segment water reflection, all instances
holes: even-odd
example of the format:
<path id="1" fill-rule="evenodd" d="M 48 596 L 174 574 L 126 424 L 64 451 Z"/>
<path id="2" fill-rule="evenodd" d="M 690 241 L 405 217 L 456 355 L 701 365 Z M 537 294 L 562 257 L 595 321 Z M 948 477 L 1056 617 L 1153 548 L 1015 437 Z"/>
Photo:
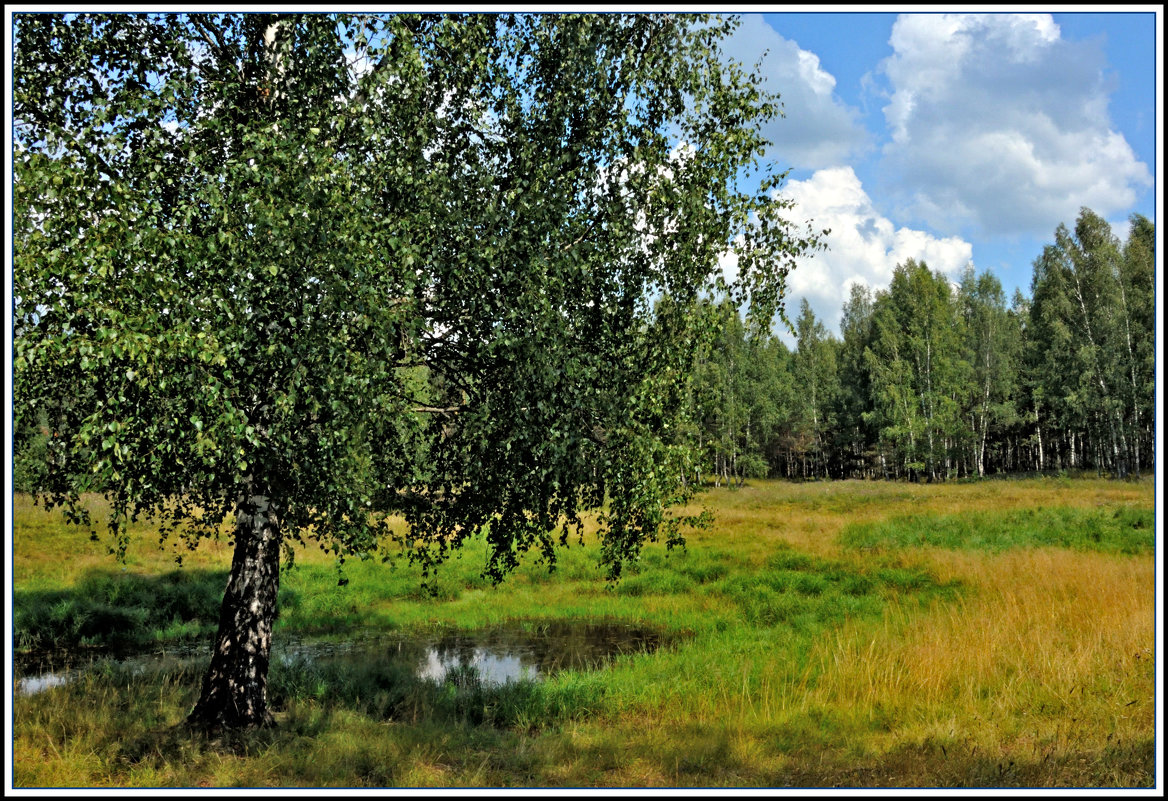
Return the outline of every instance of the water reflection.
<path id="1" fill-rule="evenodd" d="M 497 685 L 521 679 L 536 680 L 564 669 L 586 670 L 595 669 L 620 654 L 655 650 L 661 643 L 662 633 L 652 629 L 616 623 L 578 623 L 558 622 L 526 627 L 515 625 L 470 632 L 446 632 L 427 645 L 424 664 L 416 672 L 420 676 L 442 682 L 449 673 L 460 668 L 474 668 L 479 680 L 485 685 Z"/>
<path id="2" fill-rule="evenodd" d="M 17 680 L 16 685 L 17 694 L 34 694 L 57 686 L 61 686 L 69 682 L 74 677 L 67 674 L 48 673 Z"/>
<path id="3" fill-rule="evenodd" d="M 595 670 L 620 654 L 653 651 L 663 643 L 663 634 L 656 629 L 614 622 L 551 622 L 503 625 L 474 631 L 442 630 L 421 635 L 362 638 L 340 643 L 280 637 L 273 649 L 273 660 L 289 665 L 302 661 L 317 663 L 341 661 L 358 665 L 401 666 L 422 680 L 500 686 L 513 681 L 538 681 L 560 670 Z M 186 668 L 201 669 L 207 657 L 207 644 L 169 649 L 164 653 L 143 654 L 103 660 L 105 664 L 138 674 L 148 671 Z M 31 694 L 68 683 L 95 665 L 50 669 L 43 665 L 17 666 L 16 693 Z"/>
<path id="4" fill-rule="evenodd" d="M 525 665 L 518 655 L 497 653 L 485 648 L 475 648 L 472 655 L 444 655 L 435 649 L 427 649 L 424 663 L 415 672 L 419 677 L 441 683 L 451 674 L 466 673 L 473 671 L 472 675 L 483 685 L 495 686 L 518 680 L 536 680 L 539 675 L 538 666 L 529 664 Z"/>
<path id="5" fill-rule="evenodd" d="M 152 653 L 122 654 L 107 655 L 86 661 L 59 654 L 30 661 L 17 660 L 14 666 L 14 690 L 17 695 L 29 695 L 70 683 L 86 673 L 101 670 L 115 670 L 135 676 L 153 672 L 167 671 L 174 672 L 186 668 L 198 668 L 206 664 L 209 654 L 209 644 L 177 646 Z"/>

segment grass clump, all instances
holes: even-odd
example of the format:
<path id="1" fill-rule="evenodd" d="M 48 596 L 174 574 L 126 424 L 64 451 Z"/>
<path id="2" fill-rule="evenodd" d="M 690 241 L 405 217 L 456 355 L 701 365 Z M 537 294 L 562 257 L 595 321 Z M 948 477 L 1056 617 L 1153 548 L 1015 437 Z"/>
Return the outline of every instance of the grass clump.
<path id="1" fill-rule="evenodd" d="M 156 643 L 198 639 L 214 631 L 227 572 L 174 571 L 154 577 L 126 572 L 92 571 L 68 589 L 16 590 L 13 597 L 14 627 L 17 648 L 24 653 L 83 649 L 122 650 L 148 647 Z"/>
<path id="2" fill-rule="evenodd" d="M 1126 505 L 1115 508 L 1099 508 L 1043 507 L 1002 511 L 981 510 L 951 515 L 924 514 L 899 516 L 884 520 L 846 526 L 839 537 L 845 547 L 860 549 L 932 547 L 950 549 L 964 549 L 998 552 L 1014 548 L 1054 547 L 1135 555 L 1152 551 L 1155 543 L 1155 518 L 1153 509 Z"/>
<path id="3" fill-rule="evenodd" d="M 887 601 L 908 594 L 922 604 L 939 595 L 950 596 L 959 590 L 959 581 L 940 582 L 923 568 L 858 564 L 805 555 L 780 544 L 759 571 L 742 572 L 709 586 L 709 591 L 715 592 L 738 607 L 745 620 L 760 626 L 788 625 L 815 632 L 853 617 L 878 618 Z"/>

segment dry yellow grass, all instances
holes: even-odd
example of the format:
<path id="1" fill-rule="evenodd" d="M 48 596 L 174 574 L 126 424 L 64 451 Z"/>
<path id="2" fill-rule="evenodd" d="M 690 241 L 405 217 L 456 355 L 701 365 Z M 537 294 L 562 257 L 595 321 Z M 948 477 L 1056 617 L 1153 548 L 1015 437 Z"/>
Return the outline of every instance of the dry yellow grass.
<path id="1" fill-rule="evenodd" d="M 1076 707 L 1093 710 L 1096 724 L 1110 718 L 1114 724 L 1097 735 L 1146 732 L 1154 704 L 1150 654 L 1154 641 L 1154 563 L 1149 560 L 1043 549 L 997 555 L 948 553 L 931 557 L 940 569 L 976 588 L 959 601 L 937 604 L 924 614 L 891 608 L 880 627 L 863 638 L 855 626 L 842 628 L 820 648 L 822 672 L 814 690 L 815 703 L 845 705 L 858 710 L 895 710 L 900 721 L 920 720 L 928 731 L 939 714 L 969 733 L 984 727 L 981 723 L 1022 715 L 1040 722 L 1044 708 L 1053 711 Z"/>
<path id="2" fill-rule="evenodd" d="M 943 582 L 957 581 L 965 588 L 958 600 L 938 601 L 925 611 L 891 605 L 880 622 L 856 621 L 843 625 L 818 644 L 802 679 L 780 679 L 779 657 L 748 698 L 727 688 L 721 699 L 726 718 L 752 721 L 756 728 L 781 727 L 820 713 L 846 729 L 850 721 L 866 734 L 850 751 L 803 755 L 778 773 L 812 787 L 834 782 L 863 785 L 1026 783 L 1044 785 L 1098 784 L 1101 765 L 1147 763 L 1155 727 L 1155 559 L 1150 555 L 1137 557 L 1049 548 L 1019 549 L 998 554 L 925 548 L 904 555 Z M 999 510 L 1045 506 L 1090 508 L 1108 504 L 1153 504 L 1153 484 L 1082 480 L 1069 482 L 1037 481 L 921 486 L 844 482 L 804 485 L 764 483 L 717 499 L 719 537 L 750 537 L 760 560 L 780 541 L 802 551 L 846 561 L 866 558 L 837 545 L 842 527 L 907 514 L 958 514 L 988 508 Z M 1125 784 L 1131 777 L 1116 774 L 1115 784 Z"/>
<path id="3" fill-rule="evenodd" d="M 1123 483 L 1103 479 L 1029 480 L 936 484 L 913 484 L 855 480 L 799 484 L 773 481 L 756 481 L 736 491 L 721 489 L 699 497 L 690 510 L 697 511 L 703 502 L 717 509 L 716 528 L 718 535 L 751 539 L 761 558 L 770 553 L 775 542 L 784 542 L 799 550 L 821 556 L 839 556 L 838 536 L 844 526 L 874 522 L 901 515 L 954 514 L 984 509 L 1000 511 L 1047 506 L 1086 508 L 1119 503 L 1154 503 L 1152 482 Z M 690 540 L 698 543 L 703 539 L 699 534 Z"/>

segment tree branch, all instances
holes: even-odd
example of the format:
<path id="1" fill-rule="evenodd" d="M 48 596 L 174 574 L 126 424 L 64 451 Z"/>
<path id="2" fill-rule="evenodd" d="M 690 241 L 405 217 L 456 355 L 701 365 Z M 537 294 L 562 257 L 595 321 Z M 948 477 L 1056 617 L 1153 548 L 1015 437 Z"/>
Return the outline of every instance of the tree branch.
<path id="1" fill-rule="evenodd" d="M 219 31 L 210 26 L 203 14 L 192 14 L 188 17 L 200 38 L 215 52 L 222 63 L 236 65 L 238 71 L 242 74 L 242 68 L 236 64 L 237 59 L 223 40 L 219 37 Z"/>
<path id="2" fill-rule="evenodd" d="M 423 406 L 413 407 L 412 411 L 418 413 L 441 414 L 454 414 L 458 413 L 464 409 L 467 404 L 461 404 L 454 406 L 443 407 Z"/>

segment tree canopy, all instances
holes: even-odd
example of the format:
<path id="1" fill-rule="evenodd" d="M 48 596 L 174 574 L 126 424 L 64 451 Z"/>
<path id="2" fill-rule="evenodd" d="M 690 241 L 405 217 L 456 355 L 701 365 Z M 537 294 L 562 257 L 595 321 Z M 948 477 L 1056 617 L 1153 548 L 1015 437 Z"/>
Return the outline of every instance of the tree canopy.
<path id="1" fill-rule="evenodd" d="M 778 108 L 753 77 L 726 62 L 715 46 L 730 24 L 686 16 L 633 15 L 88 15 L 19 15 L 14 97 L 20 154 L 16 163 L 17 405 L 21 411 L 48 408 L 55 437 L 48 485 L 54 499 L 72 505 L 80 489 L 107 491 L 118 515 L 146 513 L 183 520 L 189 536 L 211 533 L 235 508 L 237 487 L 258 482 L 282 500 L 287 533 L 309 532 L 343 552 L 372 552 L 383 529 L 370 508 L 405 510 L 418 553 L 435 558 L 490 521 L 493 573 L 513 568 L 517 551 L 535 546 L 551 558 L 549 531 L 609 496 L 607 539 L 614 566 L 666 520 L 671 452 L 657 437 L 679 413 L 672 384 L 693 350 L 687 309 L 718 280 L 717 257 L 741 236 L 741 292 L 766 320 L 777 308 L 786 269 L 815 243 L 779 218 L 770 180 L 749 193 L 736 187 L 739 172 L 763 152 L 757 127 Z M 678 303 L 654 308 L 662 294 Z"/>
<path id="2" fill-rule="evenodd" d="M 597 511 L 609 577 L 648 540 L 680 541 L 682 522 L 669 508 L 688 497 L 688 445 L 670 433 L 684 424 L 691 361 L 710 330 L 699 300 L 724 290 L 764 328 L 781 309 L 787 271 L 820 245 L 818 233 L 790 222 L 780 181 L 764 164 L 761 125 L 778 112 L 777 97 L 718 47 L 735 22 L 706 16 L 639 14 L 87 14 L 17 14 L 14 70 L 14 396 L 18 417 L 42 415 L 50 432 L 44 486 L 47 499 L 88 524 L 82 492 L 104 492 L 120 549 L 125 518 L 146 514 L 195 543 L 235 516 L 236 554 L 216 654 L 231 631 L 261 638 L 262 664 L 248 675 L 262 686 L 270 621 L 239 622 L 255 581 L 267 588 L 259 607 L 274 606 L 273 551 L 310 537 L 342 558 L 385 551 L 391 511 L 407 519 L 400 544 L 429 570 L 472 534 L 487 532 L 490 576 L 501 579 L 528 549 L 550 562 L 588 509 Z M 726 287 L 718 261 L 729 249 L 738 253 L 738 279 Z M 263 719 L 262 699 L 245 720 Z"/>

